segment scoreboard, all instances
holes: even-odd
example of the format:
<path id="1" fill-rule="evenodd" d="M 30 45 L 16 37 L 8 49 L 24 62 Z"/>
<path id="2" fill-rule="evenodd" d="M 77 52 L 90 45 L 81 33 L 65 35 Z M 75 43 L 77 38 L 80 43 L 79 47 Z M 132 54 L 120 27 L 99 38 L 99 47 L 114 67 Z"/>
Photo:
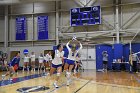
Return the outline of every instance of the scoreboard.
<path id="1" fill-rule="evenodd" d="M 101 7 L 99 6 L 95 6 L 91 7 L 87 7 L 79 8 L 75 8 L 71 9 L 70 13 L 71 15 L 70 21 L 71 20 L 70 22 L 71 26 L 79 26 L 88 25 L 92 25 L 101 24 Z"/>

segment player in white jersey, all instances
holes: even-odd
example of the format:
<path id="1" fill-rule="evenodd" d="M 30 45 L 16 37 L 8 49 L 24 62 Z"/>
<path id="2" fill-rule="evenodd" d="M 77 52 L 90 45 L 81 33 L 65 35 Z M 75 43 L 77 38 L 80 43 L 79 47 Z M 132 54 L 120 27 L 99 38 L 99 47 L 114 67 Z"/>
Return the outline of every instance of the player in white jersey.
<path id="1" fill-rule="evenodd" d="M 79 52 L 78 55 L 77 54 L 75 65 L 74 70 L 74 74 L 78 73 L 76 72 L 79 71 L 79 67 L 81 63 L 81 60 Z"/>
<path id="2" fill-rule="evenodd" d="M 52 59 L 52 52 L 50 50 L 48 55 L 49 57 L 49 61 L 51 65 Z"/>
<path id="3" fill-rule="evenodd" d="M 57 75 L 56 79 L 54 83 L 55 88 L 58 88 L 57 82 L 58 82 L 60 75 L 62 71 L 62 66 L 64 57 L 62 56 L 64 56 L 63 45 L 59 44 L 57 47 L 57 50 L 55 50 L 55 57 L 52 61 L 50 73 L 51 76 L 55 71 L 57 71 Z"/>
<path id="4" fill-rule="evenodd" d="M 44 57 L 44 66 L 46 73 L 47 71 L 49 75 L 49 70 L 51 65 L 50 65 L 52 60 L 51 51 L 49 51 Z"/>
<path id="5" fill-rule="evenodd" d="M 31 60 L 32 70 L 35 71 L 35 53 L 33 51 L 30 56 Z"/>
<path id="6" fill-rule="evenodd" d="M 26 67 L 27 69 L 28 72 L 29 70 L 29 62 L 30 56 L 29 58 L 28 54 L 25 54 L 24 61 L 23 71 L 24 71 Z"/>
<path id="7" fill-rule="evenodd" d="M 43 67 L 44 57 L 42 53 L 41 53 L 38 59 L 39 63 L 38 71 L 40 71 Z"/>
<path id="8" fill-rule="evenodd" d="M 82 45 L 78 40 L 74 39 L 72 40 L 70 40 L 66 45 L 67 48 L 69 53 L 68 56 L 66 64 L 65 62 L 65 67 L 63 68 L 67 69 L 66 73 L 67 81 L 67 86 L 69 86 L 70 79 L 72 70 L 75 64 L 77 53 L 78 55 L 79 50 L 83 49 L 82 48 Z M 73 44 L 71 43 L 76 42 L 80 45 L 78 49 L 76 51 L 76 44 Z M 72 47 L 70 49 L 70 46 L 69 48 L 70 42 Z"/>
<path id="9" fill-rule="evenodd" d="M 8 71 L 8 64 L 7 57 L 5 55 L 3 58 L 3 64 L 7 71 Z"/>

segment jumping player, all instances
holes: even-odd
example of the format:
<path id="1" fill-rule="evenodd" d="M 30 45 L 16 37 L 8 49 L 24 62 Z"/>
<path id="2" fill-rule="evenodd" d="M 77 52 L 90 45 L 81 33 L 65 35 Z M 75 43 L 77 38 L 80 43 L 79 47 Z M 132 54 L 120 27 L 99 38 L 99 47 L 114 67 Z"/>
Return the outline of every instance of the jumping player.
<path id="1" fill-rule="evenodd" d="M 12 60 L 9 64 L 8 62 L 8 72 L 4 75 L 2 75 L 2 79 L 3 81 L 5 77 L 9 75 L 10 75 L 9 81 L 10 80 L 12 80 L 12 77 L 16 70 L 18 69 L 20 60 L 20 53 L 16 53 L 16 55 Z"/>
<path id="2" fill-rule="evenodd" d="M 67 82 L 67 86 L 69 86 L 70 79 L 72 70 L 75 64 L 77 53 L 78 55 L 79 50 L 83 49 L 82 48 L 82 44 L 75 38 L 73 38 L 73 39 L 69 41 L 66 45 L 66 46 L 68 50 L 69 54 L 68 53 L 67 63 L 65 63 L 65 67 L 63 67 L 67 69 L 66 72 Z M 76 50 L 76 46 L 74 43 L 71 48 L 69 47 L 70 43 L 74 42 L 72 41 L 77 41 L 75 42 L 79 43 L 80 47 Z"/>
<path id="3" fill-rule="evenodd" d="M 55 88 L 58 88 L 57 82 L 58 82 L 60 75 L 62 71 L 62 67 L 64 56 L 63 58 L 64 54 L 63 47 L 60 43 L 57 47 L 57 50 L 55 50 L 55 57 L 52 61 L 50 73 L 51 76 L 55 71 L 57 71 L 57 75 L 56 79 L 54 83 Z"/>

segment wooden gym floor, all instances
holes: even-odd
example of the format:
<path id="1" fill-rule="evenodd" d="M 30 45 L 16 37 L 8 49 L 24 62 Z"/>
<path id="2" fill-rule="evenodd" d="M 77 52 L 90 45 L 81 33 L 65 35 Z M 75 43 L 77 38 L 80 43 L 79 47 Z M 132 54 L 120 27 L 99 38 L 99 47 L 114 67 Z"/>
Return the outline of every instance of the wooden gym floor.
<path id="1" fill-rule="evenodd" d="M 131 74 L 128 72 L 109 72 L 105 73 L 101 72 L 97 72 L 93 70 L 86 70 L 83 72 L 81 72 L 76 75 L 76 77 L 74 77 L 73 76 L 72 81 L 69 87 L 65 85 L 66 83 L 66 79 L 64 74 L 63 72 L 59 83 L 60 88 L 57 89 L 53 87 L 53 84 L 55 75 L 51 76 L 53 77 L 48 76 L 44 77 L 45 76 L 39 76 L 39 77 L 25 80 L 15 83 L 13 83 L 6 85 L 1 84 L 6 82 L 1 82 L 0 83 L 0 93 L 18 93 L 16 90 L 20 88 L 26 87 L 37 86 L 46 86 L 50 88 L 49 90 L 34 92 L 31 93 L 140 93 L 140 78 L 139 74 Z M 27 78 L 26 76 L 37 74 L 39 73 L 37 72 L 28 72 L 30 73 L 24 72 L 19 72 L 18 74 L 13 77 L 16 78 L 22 77 Z M 1 75 L 6 72 L 0 72 L 0 76 Z M 1 81 L 1 77 L 0 80 Z"/>

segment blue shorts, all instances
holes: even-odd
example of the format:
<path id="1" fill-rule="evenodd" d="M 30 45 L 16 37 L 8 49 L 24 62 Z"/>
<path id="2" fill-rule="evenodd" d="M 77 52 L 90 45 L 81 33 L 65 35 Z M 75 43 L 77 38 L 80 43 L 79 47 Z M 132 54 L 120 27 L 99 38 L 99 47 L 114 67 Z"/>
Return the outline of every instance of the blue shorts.
<path id="1" fill-rule="evenodd" d="M 71 65 L 75 65 L 75 61 L 73 60 L 67 59 L 67 64 Z"/>
<path id="2" fill-rule="evenodd" d="M 67 63 L 67 59 L 64 59 L 64 63 Z"/>
<path id="3" fill-rule="evenodd" d="M 43 62 L 45 63 L 46 61 L 46 63 L 50 61 L 48 61 L 44 60 Z"/>
<path id="4" fill-rule="evenodd" d="M 12 67 L 12 66 L 9 62 L 8 67 Z"/>
<path id="5" fill-rule="evenodd" d="M 52 64 L 52 67 L 57 69 L 58 67 L 62 67 L 62 64 L 56 65 Z"/>

